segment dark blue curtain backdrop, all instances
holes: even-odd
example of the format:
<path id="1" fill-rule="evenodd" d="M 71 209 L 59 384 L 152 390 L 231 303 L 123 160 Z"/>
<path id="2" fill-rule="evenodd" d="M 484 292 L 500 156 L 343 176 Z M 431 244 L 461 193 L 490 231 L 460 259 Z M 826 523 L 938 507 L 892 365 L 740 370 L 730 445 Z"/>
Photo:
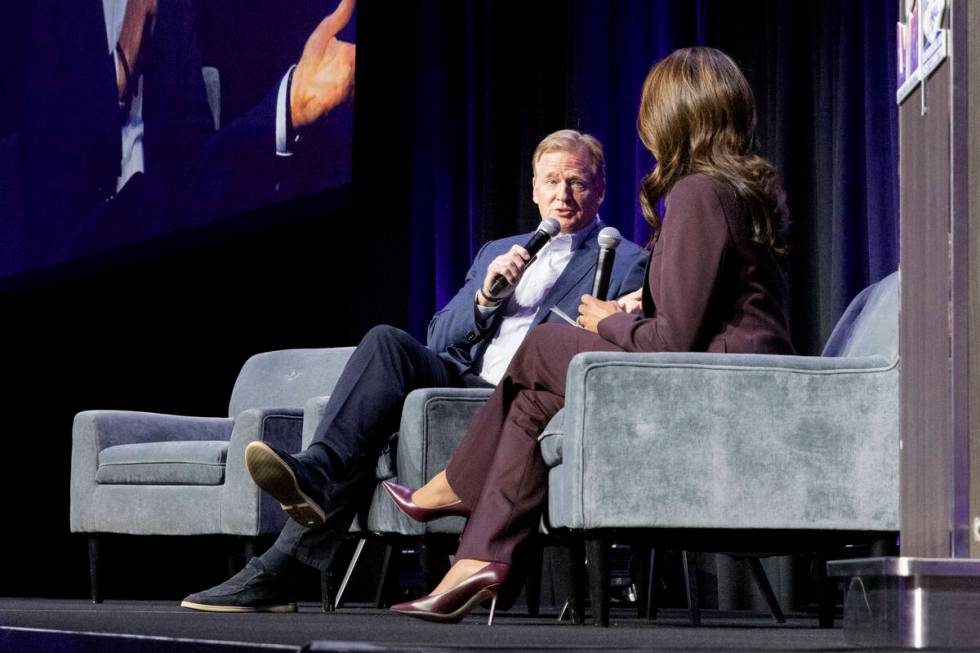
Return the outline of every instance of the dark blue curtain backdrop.
<path id="1" fill-rule="evenodd" d="M 532 229 L 540 219 L 531 200 L 531 153 L 541 137 L 557 128 L 572 127 L 595 134 L 606 145 L 608 190 L 601 217 L 640 243 L 650 236 L 638 209 L 638 181 L 653 163 L 634 133 L 641 84 L 651 64 L 677 47 L 700 44 L 722 48 L 740 63 L 754 88 L 758 107 L 760 150 L 783 171 L 792 217 L 788 268 L 793 336 L 800 351 L 816 354 L 849 300 L 864 286 L 898 268 L 897 170 L 894 37 L 897 8 L 893 0 L 807 2 L 643 1 L 583 1 L 575 2 L 496 3 L 492 2 L 365 3 L 360 9 L 359 88 L 362 165 L 354 164 L 361 202 L 376 205 L 378 159 L 397 161 L 405 178 L 394 183 L 400 195 L 385 194 L 384 210 L 396 213 L 402 248 L 404 278 L 390 280 L 410 297 L 403 306 L 409 330 L 422 337 L 431 314 L 448 301 L 457 288 L 476 249 L 488 239 Z M 383 115 L 388 141 L 382 146 L 364 146 L 378 138 L 377 115 Z M 367 149 L 377 153 L 366 165 Z"/>

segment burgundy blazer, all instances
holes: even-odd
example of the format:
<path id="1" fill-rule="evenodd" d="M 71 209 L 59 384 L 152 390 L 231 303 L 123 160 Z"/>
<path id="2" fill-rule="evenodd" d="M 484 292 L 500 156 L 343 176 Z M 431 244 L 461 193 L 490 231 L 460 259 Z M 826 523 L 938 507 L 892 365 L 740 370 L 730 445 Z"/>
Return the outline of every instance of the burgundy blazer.
<path id="1" fill-rule="evenodd" d="M 677 181 L 666 197 L 666 210 L 660 235 L 651 255 L 643 288 L 643 314 L 616 313 L 600 321 L 597 330 L 603 338 L 627 351 L 648 352 L 677 352 L 692 351 L 793 354 L 784 312 L 779 270 L 770 253 L 751 241 L 751 224 L 748 215 L 738 207 L 733 192 L 722 183 L 706 174 L 691 174 Z"/>

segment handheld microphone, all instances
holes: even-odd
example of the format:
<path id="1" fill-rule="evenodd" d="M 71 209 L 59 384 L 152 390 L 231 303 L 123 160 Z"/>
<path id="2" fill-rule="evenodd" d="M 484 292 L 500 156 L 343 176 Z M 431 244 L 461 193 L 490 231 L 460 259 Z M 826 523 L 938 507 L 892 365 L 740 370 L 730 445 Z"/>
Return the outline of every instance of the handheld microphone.
<path id="1" fill-rule="evenodd" d="M 599 300 L 606 300 L 615 256 L 615 251 L 622 239 L 620 232 L 613 226 L 602 228 L 598 236 L 599 250 L 595 277 L 591 294 Z"/>
<path id="2" fill-rule="evenodd" d="M 542 221 L 538 228 L 529 240 L 524 247 L 532 258 L 537 254 L 546 243 L 560 232 L 560 226 L 558 221 L 554 218 L 547 218 Z M 493 281 L 491 285 L 490 292 L 491 296 L 496 296 L 506 288 L 510 284 L 505 277 L 498 275 Z"/>

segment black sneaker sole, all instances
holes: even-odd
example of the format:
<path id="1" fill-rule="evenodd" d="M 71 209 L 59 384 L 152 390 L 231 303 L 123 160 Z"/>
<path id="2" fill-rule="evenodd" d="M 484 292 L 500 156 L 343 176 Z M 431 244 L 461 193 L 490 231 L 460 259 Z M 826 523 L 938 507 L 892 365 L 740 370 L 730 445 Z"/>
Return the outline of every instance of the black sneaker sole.
<path id="1" fill-rule="evenodd" d="M 200 611 L 226 613 L 254 613 L 259 612 L 282 613 L 296 612 L 297 608 L 296 603 L 290 603 L 261 606 L 212 605 L 192 602 L 187 600 L 180 602 L 180 607 Z"/>
<path id="2" fill-rule="evenodd" d="M 300 489 L 297 479 L 291 467 L 264 442 L 250 442 L 245 449 L 245 460 L 246 466 L 254 482 L 263 490 L 279 501 L 283 510 L 293 519 L 307 528 L 321 527 L 325 521 L 325 514 L 323 509 Z"/>

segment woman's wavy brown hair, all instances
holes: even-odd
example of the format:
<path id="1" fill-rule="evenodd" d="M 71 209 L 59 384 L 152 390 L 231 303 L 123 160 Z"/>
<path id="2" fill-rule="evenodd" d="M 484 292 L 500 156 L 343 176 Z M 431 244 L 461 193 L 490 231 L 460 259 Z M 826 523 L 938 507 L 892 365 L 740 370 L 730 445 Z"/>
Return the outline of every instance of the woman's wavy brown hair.
<path id="1" fill-rule="evenodd" d="M 652 67 L 644 83 L 637 124 L 640 139 L 657 160 L 655 168 L 642 179 L 640 197 L 642 211 L 657 238 L 662 220 L 658 206 L 677 180 L 688 174 L 703 173 L 714 177 L 732 190 L 736 199 L 750 215 L 753 241 L 775 253 L 781 253 L 782 224 L 786 214 L 783 191 L 774 166 L 755 152 L 753 147 L 756 123 L 754 98 L 749 84 L 737 65 L 729 56 L 715 49 L 704 47 L 678 49 Z"/>

